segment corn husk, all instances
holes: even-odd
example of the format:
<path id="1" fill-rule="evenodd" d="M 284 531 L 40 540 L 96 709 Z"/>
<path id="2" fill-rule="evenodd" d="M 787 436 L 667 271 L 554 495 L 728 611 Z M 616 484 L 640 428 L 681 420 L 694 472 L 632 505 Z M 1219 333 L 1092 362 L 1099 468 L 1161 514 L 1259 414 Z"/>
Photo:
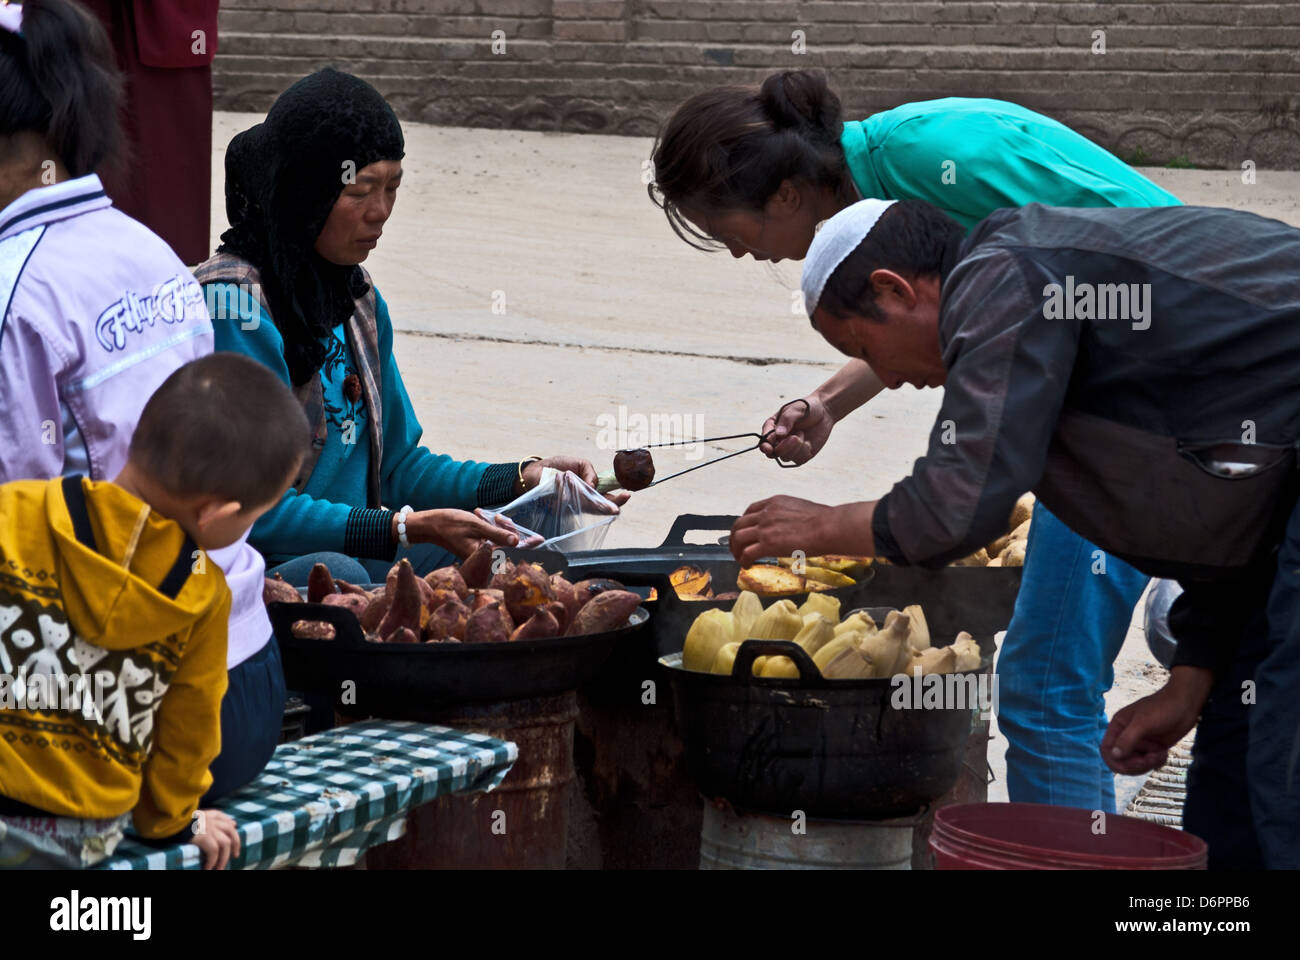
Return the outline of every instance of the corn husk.
<path id="1" fill-rule="evenodd" d="M 763 606 L 760 597 L 751 591 L 742 591 L 732 607 L 731 613 L 734 623 L 734 631 L 732 639 L 738 642 L 748 638 L 755 621 L 763 614 Z"/>
<path id="2" fill-rule="evenodd" d="M 859 632 L 866 634 L 874 634 L 878 628 L 870 616 L 864 610 L 852 614 L 841 621 L 834 629 L 836 636 L 846 633 Z"/>
<path id="3" fill-rule="evenodd" d="M 829 657 L 824 667 L 820 668 L 824 679 L 866 679 L 875 676 L 875 664 L 863 648 L 868 638 L 854 636 L 843 638 L 843 643 L 834 654 Z M 840 644 L 839 639 L 827 647 Z"/>
<path id="4" fill-rule="evenodd" d="M 913 654 L 908 665 L 906 672 L 910 675 L 914 675 L 918 669 L 922 675 L 931 674 L 941 674 L 953 672 L 957 663 L 957 653 L 950 647 L 931 647 Z"/>
<path id="5" fill-rule="evenodd" d="M 798 613 L 794 602 L 788 599 L 774 602 L 753 622 L 746 639 L 793 640 L 803 627 L 803 619 Z"/>
<path id="6" fill-rule="evenodd" d="M 954 653 L 956 661 L 952 672 L 964 672 L 979 669 L 982 659 L 978 644 L 968 632 L 961 631 L 949 647 Z"/>
<path id="7" fill-rule="evenodd" d="M 1027 523 L 1031 518 L 1036 497 L 1031 493 L 1026 493 L 1018 499 L 1012 511 L 1008 525 L 1013 530 L 1017 528 L 1022 524 Z"/>
<path id="8" fill-rule="evenodd" d="M 800 616 L 805 618 L 810 614 L 819 614 L 829 620 L 833 625 L 839 623 L 841 614 L 841 604 L 839 598 L 820 593 L 811 593 L 808 598 L 797 610 Z"/>
<path id="9" fill-rule="evenodd" d="M 793 639 L 798 644 L 812 657 L 824 646 L 834 639 L 834 623 L 820 614 L 812 613 L 803 618 L 803 626 L 800 631 Z"/>
<path id="10" fill-rule="evenodd" d="M 768 678 L 798 678 L 799 674 L 798 667 L 791 658 L 784 656 L 770 656 L 761 658 L 764 662 L 759 675 Z M 756 659 L 756 668 L 758 663 Z"/>
<path id="11" fill-rule="evenodd" d="M 931 641 L 929 629 L 924 613 L 920 605 L 914 604 L 905 607 L 902 612 L 909 617 L 910 625 L 907 643 L 915 650 L 920 651 L 925 650 L 931 646 Z"/>
<path id="12" fill-rule="evenodd" d="M 684 669 L 705 672 L 710 670 L 716 656 L 721 647 L 735 639 L 735 629 L 733 613 L 718 609 L 704 611 L 695 619 L 689 630 L 683 647 L 682 664 Z"/>
<path id="13" fill-rule="evenodd" d="M 1024 565 L 1027 540 L 1013 540 L 999 556 L 1002 567 L 1020 567 Z"/>
<path id="14" fill-rule="evenodd" d="M 716 674 L 731 675 L 736 657 L 740 647 L 740 643 L 728 642 L 719 649 L 709 671 Z"/>
<path id="15" fill-rule="evenodd" d="M 833 636 L 833 639 L 820 648 L 813 657 L 814 663 L 824 677 L 829 664 L 839 653 L 848 648 L 856 641 L 860 641 L 865 638 L 866 634 L 862 632 L 847 631 Z"/>
<path id="16" fill-rule="evenodd" d="M 872 675 L 876 677 L 891 677 L 904 670 L 911 658 L 911 649 L 907 643 L 910 627 L 910 618 L 905 614 L 898 611 L 892 611 L 888 614 L 883 628 L 876 633 L 867 637 L 858 647 L 871 661 L 873 665 Z"/>

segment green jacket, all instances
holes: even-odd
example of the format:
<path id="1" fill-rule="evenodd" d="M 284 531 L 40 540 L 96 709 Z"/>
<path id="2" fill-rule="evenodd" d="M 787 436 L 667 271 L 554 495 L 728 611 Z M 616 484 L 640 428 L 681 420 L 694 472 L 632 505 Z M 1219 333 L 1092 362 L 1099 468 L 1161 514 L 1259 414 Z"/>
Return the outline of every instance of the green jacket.
<path id="1" fill-rule="evenodd" d="M 1054 120 L 1013 103 L 983 98 L 949 98 L 905 104 L 858 121 L 845 122 L 841 139 L 852 178 L 863 197 L 886 199 L 921 199 L 940 207 L 968 230 L 995 210 L 1035 203 L 1071 207 L 1138 207 L 1179 205 L 1180 200 L 1101 147 Z"/>

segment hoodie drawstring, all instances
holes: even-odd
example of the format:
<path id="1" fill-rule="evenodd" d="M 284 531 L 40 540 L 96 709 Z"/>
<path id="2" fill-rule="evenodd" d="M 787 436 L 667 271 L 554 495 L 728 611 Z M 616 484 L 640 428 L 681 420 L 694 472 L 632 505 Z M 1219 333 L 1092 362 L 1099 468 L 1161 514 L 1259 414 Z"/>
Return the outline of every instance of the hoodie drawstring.
<path id="1" fill-rule="evenodd" d="M 131 562 L 138 545 L 139 540 L 152 508 L 147 504 L 143 504 L 137 518 L 125 550 L 122 566 L 129 571 Z"/>

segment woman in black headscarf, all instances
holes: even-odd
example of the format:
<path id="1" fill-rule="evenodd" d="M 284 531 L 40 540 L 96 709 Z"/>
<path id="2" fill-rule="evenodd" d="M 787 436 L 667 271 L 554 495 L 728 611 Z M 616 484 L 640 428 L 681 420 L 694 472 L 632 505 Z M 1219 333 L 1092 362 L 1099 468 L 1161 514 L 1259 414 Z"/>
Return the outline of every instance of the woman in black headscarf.
<path id="1" fill-rule="evenodd" d="M 392 354 L 392 328 L 386 304 L 360 265 L 378 242 L 401 182 L 404 141 L 398 119 L 379 93 L 364 80 L 326 68 L 295 83 L 277 98 L 265 121 L 235 136 L 226 153 L 226 203 L 230 224 L 217 254 L 196 270 L 215 321 L 217 349 L 244 353 L 271 367 L 289 383 L 303 403 L 314 430 L 314 445 L 302 478 L 279 505 L 254 526 L 250 539 L 289 582 L 303 583 L 312 564 L 323 560 L 337 577 L 364 582 L 381 579 L 400 548 L 421 573 L 465 555 L 482 539 L 515 546 L 518 533 L 485 520 L 476 508 L 501 504 L 537 484 L 545 467 L 573 471 L 594 486 L 597 474 L 589 461 L 567 456 L 494 464 L 455 460 L 418 445 L 422 433 Z"/>

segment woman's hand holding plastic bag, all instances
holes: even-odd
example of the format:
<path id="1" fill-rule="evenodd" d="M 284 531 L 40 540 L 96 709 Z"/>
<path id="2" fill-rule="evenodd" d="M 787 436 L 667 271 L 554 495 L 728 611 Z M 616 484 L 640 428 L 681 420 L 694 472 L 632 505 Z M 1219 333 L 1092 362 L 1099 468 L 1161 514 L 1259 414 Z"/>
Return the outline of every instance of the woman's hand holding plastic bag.
<path id="1" fill-rule="evenodd" d="M 531 544 L 564 551 L 599 549 L 607 534 L 609 526 L 619 514 L 619 504 L 602 495 L 588 482 L 573 472 L 547 468 L 543 469 L 538 484 L 498 511 L 478 511 L 484 519 L 509 522 L 522 538 L 542 537 L 541 542 Z"/>

